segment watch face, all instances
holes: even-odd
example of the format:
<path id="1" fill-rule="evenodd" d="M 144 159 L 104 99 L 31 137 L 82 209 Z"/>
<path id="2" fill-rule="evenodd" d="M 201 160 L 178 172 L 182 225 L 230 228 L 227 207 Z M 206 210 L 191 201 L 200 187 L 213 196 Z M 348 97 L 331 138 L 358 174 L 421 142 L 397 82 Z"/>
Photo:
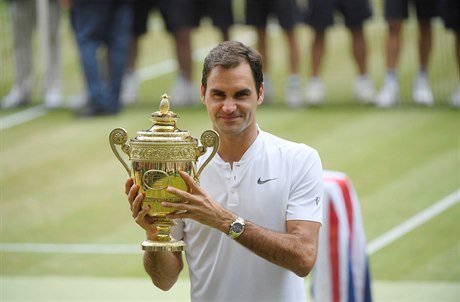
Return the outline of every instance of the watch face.
<path id="1" fill-rule="evenodd" d="M 234 225 L 233 223 L 232 230 L 233 232 L 238 233 L 242 232 L 243 230 L 243 225 L 240 223 L 235 223 Z"/>

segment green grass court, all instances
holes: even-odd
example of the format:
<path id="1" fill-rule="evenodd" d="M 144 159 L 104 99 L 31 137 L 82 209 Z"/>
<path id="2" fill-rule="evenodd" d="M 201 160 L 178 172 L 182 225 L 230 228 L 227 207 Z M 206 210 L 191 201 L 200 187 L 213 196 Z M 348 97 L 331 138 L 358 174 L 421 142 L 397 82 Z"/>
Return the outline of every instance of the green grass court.
<path id="1" fill-rule="evenodd" d="M 286 73 L 286 51 L 281 33 L 274 27 L 270 30 L 271 48 L 277 52 L 271 59 L 270 73 L 276 81 L 276 103 L 259 108 L 258 121 L 262 129 L 291 140 L 307 143 L 319 151 L 325 169 L 343 171 L 351 178 L 360 200 L 368 243 L 460 188 L 460 111 L 448 108 L 446 99 L 460 81 L 454 63 L 453 36 L 445 32 L 439 22 L 434 22 L 435 37 L 430 68 L 430 78 L 436 99 L 436 106 L 429 108 L 416 107 L 410 100 L 412 78 L 416 71 L 416 27 L 412 20 L 404 28 L 405 45 L 401 55 L 402 105 L 386 111 L 353 102 L 351 86 L 356 72 L 349 51 L 349 36 L 340 25 L 331 30 L 323 71 L 328 91 L 328 100 L 321 108 L 288 109 L 282 102 Z M 174 72 L 142 81 L 140 101 L 113 118 L 78 119 L 67 109 L 52 111 L 31 121 L 0 131 L 0 240 L 2 244 L 9 243 L 98 244 L 127 244 L 136 248 L 143 239 L 143 232 L 132 220 L 124 193 L 125 170 L 113 155 L 108 142 L 108 134 L 115 127 L 124 127 L 132 138 L 140 130 L 149 127 L 148 115 L 156 110 L 162 93 L 167 92 L 174 78 Z M 166 293 L 154 288 L 143 271 L 140 253 L 113 254 L 43 253 L 7 252 L 2 250 L 0 257 L 0 301 L 188 301 L 188 277 L 185 271 L 175 288 Z M 460 203 L 457 204 L 371 255 L 370 261 L 375 301 L 460 301 Z M 143 41 L 139 69 L 145 68 L 173 58 L 172 42 L 164 33 L 153 14 L 151 32 Z M 63 19 L 63 85 L 65 93 L 70 96 L 81 93 L 82 85 L 77 54 L 66 15 Z M 383 51 L 385 32 L 383 20 L 376 18 L 366 25 L 366 33 L 369 38 L 369 70 L 377 88 L 383 79 L 384 61 Z M 0 95 L 7 93 L 13 79 L 12 40 L 5 2 L 0 2 L 0 52 L 1 56 Z M 205 110 L 199 106 L 195 108 L 174 109 L 180 116 L 179 127 L 188 130 L 196 137 L 210 127 Z M 218 42 L 218 34 L 206 24 L 193 35 L 194 49 L 206 49 Z M 303 56 L 301 73 L 306 79 L 308 72 L 309 43 L 313 35 L 308 28 L 297 29 Z M 233 33 L 253 43 L 250 29 L 238 25 Z M 198 53 L 195 62 L 195 82 L 199 82 L 202 57 Z M 21 111 L 0 111 L 0 124 Z M 38 84 L 32 107 L 40 103 Z"/>

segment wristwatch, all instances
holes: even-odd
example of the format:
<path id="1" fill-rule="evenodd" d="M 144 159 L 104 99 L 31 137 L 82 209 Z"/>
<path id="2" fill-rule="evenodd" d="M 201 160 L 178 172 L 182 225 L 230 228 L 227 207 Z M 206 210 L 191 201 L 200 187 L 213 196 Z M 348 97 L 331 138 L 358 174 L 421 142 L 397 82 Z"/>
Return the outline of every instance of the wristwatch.
<path id="1" fill-rule="evenodd" d="M 244 232 L 245 222 L 243 218 L 239 217 L 237 219 L 230 224 L 228 235 L 230 238 L 234 239 L 238 237 Z"/>

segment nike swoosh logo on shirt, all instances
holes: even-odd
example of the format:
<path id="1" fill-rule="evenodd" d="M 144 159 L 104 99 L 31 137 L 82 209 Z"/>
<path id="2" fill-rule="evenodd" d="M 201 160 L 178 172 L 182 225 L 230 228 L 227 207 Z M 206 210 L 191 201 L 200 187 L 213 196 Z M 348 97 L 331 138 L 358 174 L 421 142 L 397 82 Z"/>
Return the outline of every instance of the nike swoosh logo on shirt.
<path id="1" fill-rule="evenodd" d="M 267 179 L 263 180 L 259 177 L 259 180 L 258 178 L 257 182 L 259 185 L 264 184 L 271 181 L 278 179 L 278 178 Z"/>

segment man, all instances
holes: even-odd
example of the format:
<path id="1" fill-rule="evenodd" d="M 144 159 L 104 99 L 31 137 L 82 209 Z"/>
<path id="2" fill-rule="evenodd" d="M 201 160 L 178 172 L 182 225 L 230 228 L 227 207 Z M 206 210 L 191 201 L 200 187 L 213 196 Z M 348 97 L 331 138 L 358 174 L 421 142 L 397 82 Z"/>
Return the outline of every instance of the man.
<path id="1" fill-rule="evenodd" d="M 318 105 L 324 101 L 326 94 L 324 84 L 320 76 L 321 63 L 322 63 L 326 45 L 326 32 L 328 28 L 334 24 L 334 16 L 336 11 L 340 12 L 344 19 L 345 25 L 351 34 L 352 40 L 352 51 L 358 70 L 359 74 L 354 83 L 354 95 L 357 101 L 364 103 L 371 102 L 374 94 L 373 85 L 368 75 L 367 64 L 367 49 L 364 31 L 364 23 L 372 14 L 369 0 L 310 0 L 305 15 L 305 22 L 313 28 L 314 32 L 314 38 L 311 50 L 311 62 L 312 66 L 311 77 L 308 82 L 305 91 L 307 103 L 311 105 Z"/>
<path id="2" fill-rule="evenodd" d="M 311 270 L 316 258 L 322 211 L 322 198 L 323 186 L 321 161 L 317 152 L 310 147 L 284 140 L 261 130 L 256 123 L 256 108 L 263 102 L 264 92 L 261 56 L 254 50 L 238 42 L 222 42 L 209 53 L 204 62 L 201 89 L 201 101 L 206 107 L 214 129 L 220 136 L 220 146 L 217 154 L 202 172 L 199 185 L 185 173 L 180 174 L 189 186 L 188 193 L 168 186 L 167 191 L 180 197 L 181 203 L 162 203 L 166 207 L 173 207 L 180 211 L 167 217 L 179 221 L 172 231 L 174 239 L 183 239 L 187 245 L 186 255 L 190 276 L 192 301 L 306 301 L 304 278 Z M 181 252 L 144 252 L 144 267 L 155 285 L 166 291 L 173 286 L 183 266 Z M 147 239 L 156 240 L 157 233 L 148 214 L 149 206 L 141 206 L 144 195 L 139 193 L 139 189 L 130 178 L 125 184 L 134 220 L 146 231 Z"/>
<path id="3" fill-rule="evenodd" d="M 387 70 L 383 85 L 375 100 L 376 106 L 384 108 L 392 107 L 398 104 L 399 100 L 399 85 L 397 73 L 397 63 L 401 46 L 401 32 L 403 21 L 408 18 L 409 12 L 409 1 L 415 6 L 420 34 L 419 51 L 419 69 L 414 81 L 412 95 L 413 100 L 416 104 L 428 106 L 432 106 L 434 102 L 433 94 L 429 85 L 428 74 L 428 63 L 432 45 L 432 38 L 431 19 L 436 15 L 436 4 L 434 0 L 385 0 L 385 17 L 388 23 L 389 31 L 389 35 L 387 41 Z"/>

